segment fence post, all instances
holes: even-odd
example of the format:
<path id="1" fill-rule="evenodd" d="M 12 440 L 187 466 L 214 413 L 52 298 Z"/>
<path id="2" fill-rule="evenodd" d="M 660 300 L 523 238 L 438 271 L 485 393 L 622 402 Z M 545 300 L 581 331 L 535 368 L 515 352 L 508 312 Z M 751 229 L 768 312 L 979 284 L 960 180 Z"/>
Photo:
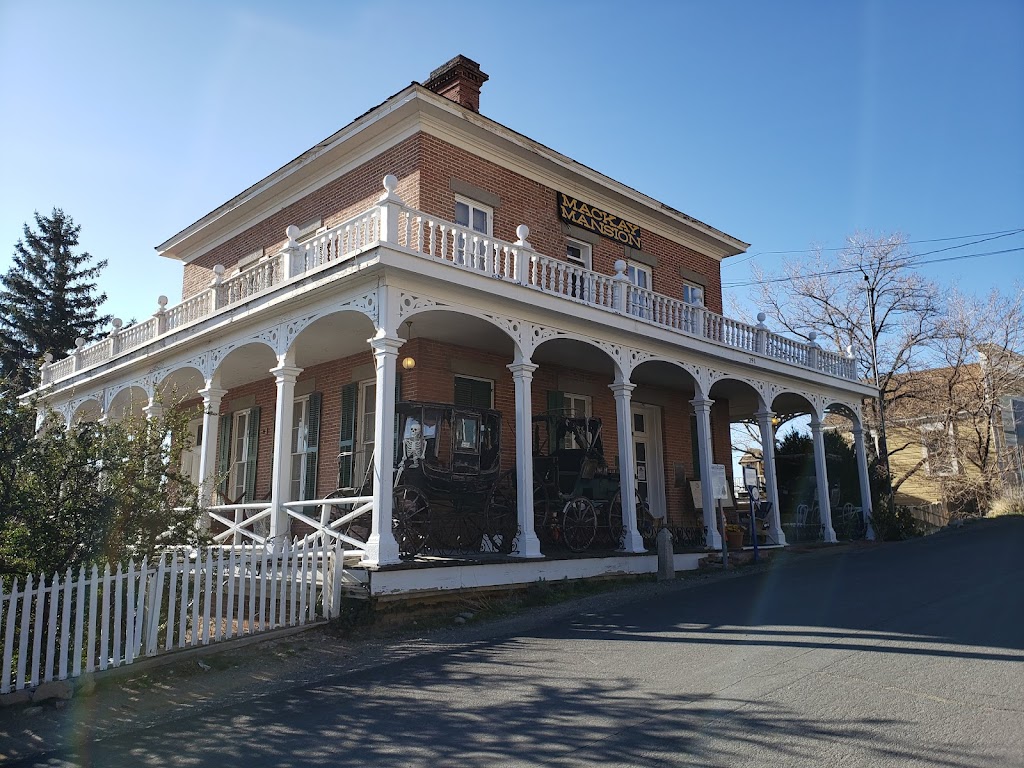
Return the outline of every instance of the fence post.
<path id="1" fill-rule="evenodd" d="M 612 278 L 614 282 L 613 289 L 613 301 L 614 309 L 621 313 L 626 313 L 627 295 L 629 283 L 629 279 L 626 273 L 627 265 L 624 259 L 618 259 L 614 264 L 615 274 Z"/>
<path id="2" fill-rule="evenodd" d="M 156 335 L 160 335 L 166 333 L 167 327 L 166 306 L 168 302 L 168 298 L 164 295 L 160 295 L 158 298 L 158 311 L 153 315 L 156 320 Z"/>
<path id="3" fill-rule="evenodd" d="M 528 251 L 532 251 L 532 246 L 527 239 L 530 233 L 529 226 L 522 224 L 516 228 L 517 241 L 514 243 L 517 248 L 515 262 L 515 272 L 514 277 L 517 283 L 523 285 L 527 285 L 529 281 L 529 265 Z"/>
<path id="4" fill-rule="evenodd" d="M 110 348 L 110 356 L 113 357 L 119 353 L 119 333 L 124 322 L 119 318 L 114 317 L 111 321 L 111 330 L 109 334 Z"/>
<path id="5" fill-rule="evenodd" d="M 808 367 L 814 370 L 818 370 L 819 360 L 818 351 L 819 353 L 819 347 L 815 340 L 817 336 L 816 332 L 811 331 L 808 333 L 808 337 L 807 354 L 808 352 L 807 363 Z"/>
<path id="6" fill-rule="evenodd" d="M 75 350 L 73 353 L 73 370 L 76 371 L 80 370 L 82 366 L 82 350 L 86 343 L 85 339 L 81 337 L 75 339 Z"/>
<path id="7" fill-rule="evenodd" d="M 220 306 L 220 287 L 223 280 L 223 276 L 225 272 L 225 267 L 220 264 L 216 264 L 213 268 L 214 277 L 211 282 L 209 289 L 211 292 L 210 307 L 211 313 L 216 311 Z"/>
<path id="8" fill-rule="evenodd" d="M 405 204 L 396 194 L 398 183 L 397 177 L 388 173 L 383 180 L 383 185 L 385 189 L 385 193 L 378 201 L 380 212 L 380 228 L 379 237 L 381 241 L 397 245 L 399 241 L 398 230 L 400 207 Z"/>
<path id="9" fill-rule="evenodd" d="M 301 250 L 296 240 L 302 231 L 296 225 L 289 225 L 285 230 L 287 242 L 281 252 L 282 260 L 282 264 L 283 280 L 286 281 L 298 273 L 297 267 Z"/>
<path id="10" fill-rule="evenodd" d="M 756 327 L 756 352 L 763 355 L 767 353 L 767 344 L 768 330 L 765 324 L 766 314 L 760 311 L 757 315 L 758 323 Z"/>

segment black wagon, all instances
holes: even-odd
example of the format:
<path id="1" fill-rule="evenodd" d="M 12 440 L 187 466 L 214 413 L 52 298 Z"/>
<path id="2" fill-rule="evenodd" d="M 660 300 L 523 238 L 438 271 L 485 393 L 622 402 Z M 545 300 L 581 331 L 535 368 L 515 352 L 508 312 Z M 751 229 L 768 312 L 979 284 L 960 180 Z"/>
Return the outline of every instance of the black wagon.
<path id="1" fill-rule="evenodd" d="M 582 552 L 594 546 L 604 546 L 618 550 L 623 546 L 624 532 L 619 473 L 610 470 L 604 455 L 601 418 L 566 415 L 561 412 L 547 412 L 533 417 L 533 451 L 535 528 L 544 546 L 565 548 L 573 552 Z M 646 507 L 643 501 L 637 496 L 637 515 L 641 516 Z"/>
<path id="2" fill-rule="evenodd" d="M 408 559 L 420 554 L 449 555 L 508 554 L 512 552 L 517 528 L 516 490 L 514 471 L 501 472 L 501 413 L 494 410 L 427 402 L 405 401 L 396 404 L 397 437 L 393 495 L 393 531 L 398 542 L 401 557 Z M 347 531 L 352 536 L 365 538 L 369 531 L 368 515 L 349 524 Z M 361 489 L 339 489 L 339 495 L 368 495 L 372 490 L 370 479 L 372 472 L 368 470 Z"/>

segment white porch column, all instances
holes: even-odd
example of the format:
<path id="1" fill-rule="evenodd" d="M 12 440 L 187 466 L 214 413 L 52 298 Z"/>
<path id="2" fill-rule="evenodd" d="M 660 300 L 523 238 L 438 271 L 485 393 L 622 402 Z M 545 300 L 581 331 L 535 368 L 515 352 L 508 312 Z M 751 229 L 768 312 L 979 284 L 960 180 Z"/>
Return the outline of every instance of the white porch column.
<path id="1" fill-rule="evenodd" d="M 767 499 L 772 505 L 769 521 L 769 531 L 772 539 L 782 545 L 786 545 L 785 536 L 781 524 L 774 451 L 774 434 L 772 419 L 775 414 L 769 410 L 760 410 L 754 414 L 757 418 L 761 436 L 762 452 L 762 458 L 764 466 Z"/>
<path id="2" fill-rule="evenodd" d="M 713 449 L 711 435 L 710 413 L 714 400 L 699 395 L 690 401 L 696 415 L 699 446 L 699 463 L 703 514 L 706 531 L 706 546 L 710 549 L 721 549 L 723 544 L 716 517 L 716 507 L 711 478 L 711 467 L 713 463 Z"/>
<path id="3" fill-rule="evenodd" d="M 373 479 L 373 506 L 370 531 L 362 564 L 367 565 L 383 565 L 399 562 L 399 547 L 392 530 L 393 504 L 393 482 L 395 442 L 394 427 L 395 405 L 396 367 L 397 352 L 404 340 L 381 331 L 369 341 L 374 353 L 376 372 L 375 433 Z"/>
<path id="4" fill-rule="evenodd" d="M 217 388 L 208 383 L 206 387 L 197 391 L 203 398 L 202 432 L 203 438 L 200 455 L 199 475 L 200 479 L 199 496 L 199 506 L 205 509 L 211 505 L 216 481 L 215 473 L 216 469 L 221 401 L 227 390 Z M 201 526 L 205 530 L 209 528 L 210 518 L 204 514 L 202 518 Z"/>
<path id="5" fill-rule="evenodd" d="M 283 504 L 290 500 L 289 495 L 291 475 L 291 448 L 290 443 L 293 424 L 294 392 L 296 379 L 303 369 L 281 363 L 270 371 L 275 377 L 277 392 L 275 411 L 274 451 L 270 519 L 270 537 L 274 539 L 288 534 L 290 530 L 290 519 Z"/>
<path id="6" fill-rule="evenodd" d="M 145 414 L 148 421 L 155 421 L 161 418 L 163 414 L 163 406 L 160 402 L 156 401 L 155 397 L 151 397 L 147 406 L 143 408 Z"/>
<path id="7" fill-rule="evenodd" d="M 625 532 L 623 543 L 623 552 L 638 553 L 646 551 L 637 526 L 635 463 L 631 408 L 631 394 L 636 385 L 626 382 L 617 381 L 609 386 L 613 393 L 616 405 L 616 413 L 621 502 L 623 521 Z"/>
<path id="8" fill-rule="evenodd" d="M 506 366 L 513 374 L 515 393 L 516 463 L 518 535 L 515 555 L 524 558 L 533 558 L 542 557 L 539 539 L 536 534 L 534 521 L 532 431 L 532 383 L 533 373 L 539 366 L 529 362 L 517 362 Z"/>
<path id="9" fill-rule="evenodd" d="M 828 543 L 835 543 L 837 539 L 835 531 L 832 525 L 829 492 L 829 483 L 827 474 L 826 459 L 821 422 L 816 414 L 812 414 L 810 423 L 812 435 L 816 473 L 817 496 L 824 541 Z"/>
<path id="10" fill-rule="evenodd" d="M 870 479 L 868 468 L 863 431 L 862 427 L 858 424 L 853 427 L 854 440 L 858 469 L 858 473 L 862 504 L 862 512 L 864 519 L 867 540 L 875 540 L 875 535 L 872 522 L 873 511 L 871 498 Z"/>

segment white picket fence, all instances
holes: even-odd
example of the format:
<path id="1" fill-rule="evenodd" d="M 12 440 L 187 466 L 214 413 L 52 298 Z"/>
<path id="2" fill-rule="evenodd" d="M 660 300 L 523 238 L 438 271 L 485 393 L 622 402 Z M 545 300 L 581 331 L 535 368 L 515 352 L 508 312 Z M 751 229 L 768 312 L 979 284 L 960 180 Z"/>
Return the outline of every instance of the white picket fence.
<path id="1" fill-rule="evenodd" d="M 343 556 L 342 544 L 307 539 L 275 545 L 213 546 L 198 550 L 170 550 L 151 563 L 145 558 L 138 566 L 132 561 L 112 572 L 109 566 L 51 576 L 0 582 L 0 631 L 4 663 L 0 671 L 0 694 L 115 667 L 177 649 L 193 647 L 337 616 L 340 605 Z"/>

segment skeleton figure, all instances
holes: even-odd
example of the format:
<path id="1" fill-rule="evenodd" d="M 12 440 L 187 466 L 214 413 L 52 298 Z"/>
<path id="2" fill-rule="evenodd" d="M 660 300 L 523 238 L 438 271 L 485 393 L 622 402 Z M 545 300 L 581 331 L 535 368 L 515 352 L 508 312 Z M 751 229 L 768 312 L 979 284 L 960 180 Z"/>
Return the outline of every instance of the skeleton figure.
<path id="1" fill-rule="evenodd" d="M 421 460 L 425 459 L 427 444 L 422 434 L 422 430 L 420 424 L 410 424 L 410 437 L 403 440 L 403 464 L 412 461 L 407 465 L 413 468 L 417 468 Z"/>

